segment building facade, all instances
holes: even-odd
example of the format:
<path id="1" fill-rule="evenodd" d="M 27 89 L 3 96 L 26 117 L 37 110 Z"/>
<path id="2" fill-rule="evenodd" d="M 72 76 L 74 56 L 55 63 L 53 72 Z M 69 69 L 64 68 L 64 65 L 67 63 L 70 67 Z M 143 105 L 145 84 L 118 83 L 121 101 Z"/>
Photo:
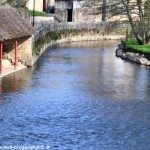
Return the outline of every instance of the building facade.
<path id="1" fill-rule="evenodd" d="M 12 62 L 16 62 L 13 64 L 17 65 L 17 63 L 19 60 L 23 60 L 25 61 L 28 57 L 32 57 L 32 35 L 36 32 L 33 27 L 16 12 L 15 9 L 12 8 L 8 5 L 3 5 L 5 6 L 0 6 L 0 48 L 0 72 L 1 74 L 3 64 L 1 63 L 3 62 L 2 58 L 9 60 Z"/>
<path id="2" fill-rule="evenodd" d="M 97 7 L 91 7 L 91 8 L 84 6 L 85 1 L 83 0 L 55 0 L 55 20 L 61 22 L 79 22 L 77 21 L 81 22 L 85 21 L 87 22 L 100 21 L 101 19 L 101 14 L 97 13 L 98 12 Z"/>
<path id="3" fill-rule="evenodd" d="M 35 9 L 37 11 L 42 11 L 40 12 L 44 11 L 44 12 L 49 10 L 50 8 L 50 7 L 54 6 L 54 0 L 29 0 L 27 4 L 28 9 L 31 10 Z"/>

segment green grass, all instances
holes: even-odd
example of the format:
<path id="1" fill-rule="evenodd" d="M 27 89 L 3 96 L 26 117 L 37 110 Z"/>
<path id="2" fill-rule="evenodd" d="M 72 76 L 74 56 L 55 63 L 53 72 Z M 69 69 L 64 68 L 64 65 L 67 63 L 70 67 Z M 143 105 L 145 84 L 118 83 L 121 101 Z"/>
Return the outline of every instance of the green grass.
<path id="1" fill-rule="evenodd" d="M 135 40 L 137 39 L 132 39 L 134 38 L 130 39 L 125 43 L 128 45 L 138 45 L 137 41 Z"/>
<path id="2" fill-rule="evenodd" d="M 150 45 L 138 45 L 137 41 L 135 40 L 137 39 L 129 39 L 126 43 L 127 49 L 133 50 L 133 51 L 147 54 L 150 54 Z"/>
<path id="3" fill-rule="evenodd" d="M 36 11 L 34 11 L 35 16 L 47 16 L 47 13 L 39 11 L 34 10 Z M 33 16 L 33 10 L 29 10 L 29 14 Z"/>

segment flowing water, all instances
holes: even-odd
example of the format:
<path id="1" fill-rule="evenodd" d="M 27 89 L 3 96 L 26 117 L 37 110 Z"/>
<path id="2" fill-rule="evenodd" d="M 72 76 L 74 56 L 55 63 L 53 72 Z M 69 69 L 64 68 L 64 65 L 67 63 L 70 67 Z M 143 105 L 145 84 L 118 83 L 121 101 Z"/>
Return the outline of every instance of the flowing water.
<path id="1" fill-rule="evenodd" d="M 62 44 L 48 49 L 33 68 L 29 68 L 14 74 L 8 76 L 2 79 L 0 83 L 0 146 L 7 146 L 11 145 L 15 146 L 46 145 L 50 146 L 50 149 L 72 150 L 150 150 L 150 69 L 115 57 L 115 50 L 119 41 L 98 41 L 96 42 L 83 42 Z"/>

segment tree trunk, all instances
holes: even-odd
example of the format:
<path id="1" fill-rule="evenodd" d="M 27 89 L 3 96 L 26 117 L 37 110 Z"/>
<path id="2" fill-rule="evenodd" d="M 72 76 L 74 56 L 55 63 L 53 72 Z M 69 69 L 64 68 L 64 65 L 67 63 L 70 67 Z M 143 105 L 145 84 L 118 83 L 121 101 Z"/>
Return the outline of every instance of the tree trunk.
<path id="1" fill-rule="evenodd" d="M 131 1 L 127 0 L 127 4 L 124 0 L 121 0 L 121 1 L 126 9 L 127 13 L 127 14 L 129 21 L 130 24 L 135 37 L 139 45 L 141 45 L 142 44 L 142 40 L 140 39 L 138 34 L 133 23 L 133 18 L 132 20 L 131 12 L 129 8 L 129 2 Z"/>
<path id="2" fill-rule="evenodd" d="M 108 17 L 109 13 L 108 15 L 109 9 L 109 5 L 108 7 L 109 0 L 103 0 L 102 9 L 102 21 L 107 21 L 108 19 Z"/>

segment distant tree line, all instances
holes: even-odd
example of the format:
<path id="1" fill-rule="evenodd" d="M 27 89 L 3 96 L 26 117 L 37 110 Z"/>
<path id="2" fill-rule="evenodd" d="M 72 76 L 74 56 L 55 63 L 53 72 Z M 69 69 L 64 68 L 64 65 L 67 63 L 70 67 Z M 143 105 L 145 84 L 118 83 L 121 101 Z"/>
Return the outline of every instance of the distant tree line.
<path id="1" fill-rule="evenodd" d="M 90 7 L 97 7 L 98 4 L 99 6 L 99 13 L 103 14 L 102 15 L 102 21 L 107 21 L 110 17 L 120 15 L 126 15 L 130 24 L 134 35 L 139 45 L 140 44 L 150 44 L 150 0 L 110 0 L 86 0 L 83 6 Z"/>

